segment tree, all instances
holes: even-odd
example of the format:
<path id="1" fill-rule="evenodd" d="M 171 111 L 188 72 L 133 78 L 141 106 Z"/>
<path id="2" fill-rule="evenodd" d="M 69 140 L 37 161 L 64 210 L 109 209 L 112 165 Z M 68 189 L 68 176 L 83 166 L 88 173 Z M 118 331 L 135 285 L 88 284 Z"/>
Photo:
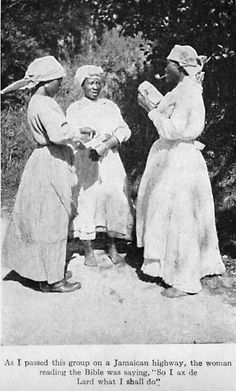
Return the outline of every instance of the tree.
<path id="1" fill-rule="evenodd" d="M 91 28 L 92 20 L 89 2 L 85 0 L 50 0 L 50 2 L 46 0 L 2 0 L 2 85 L 4 86 L 14 79 L 21 77 L 24 73 L 28 64 L 36 57 L 48 54 L 54 55 L 59 58 L 64 60 L 72 57 L 81 51 L 81 47 L 93 39 L 91 36 Z"/>

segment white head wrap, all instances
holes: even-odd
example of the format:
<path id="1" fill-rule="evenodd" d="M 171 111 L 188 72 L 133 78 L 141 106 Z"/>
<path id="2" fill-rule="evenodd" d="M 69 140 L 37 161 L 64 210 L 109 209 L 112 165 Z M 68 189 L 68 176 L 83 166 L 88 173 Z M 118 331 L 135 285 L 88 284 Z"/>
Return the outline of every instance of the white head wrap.
<path id="1" fill-rule="evenodd" d="M 104 73 L 103 69 L 99 66 L 89 65 L 84 65 L 77 69 L 75 76 L 75 81 L 80 82 L 78 83 L 82 86 L 83 83 L 86 78 L 96 76 L 100 78 L 102 78 L 104 74 Z"/>
<path id="2" fill-rule="evenodd" d="M 190 46 L 186 45 L 183 46 L 179 45 L 175 45 L 166 59 L 178 62 L 181 67 L 183 67 L 190 77 L 195 78 L 196 78 L 197 74 L 200 74 L 207 59 L 207 57 L 205 56 L 199 56 L 195 50 L 195 49 Z"/>
<path id="3" fill-rule="evenodd" d="M 58 79 L 64 77 L 66 74 L 64 69 L 60 63 L 52 56 L 44 56 L 46 57 L 39 58 L 33 61 L 29 66 L 25 74 L 24 78 L 15 82 L 1 91 L 1 94 L 4 94 L 13 91 L 21 89 L 30 88 L 28 89 L 35 87 L 38 83 Z"/>

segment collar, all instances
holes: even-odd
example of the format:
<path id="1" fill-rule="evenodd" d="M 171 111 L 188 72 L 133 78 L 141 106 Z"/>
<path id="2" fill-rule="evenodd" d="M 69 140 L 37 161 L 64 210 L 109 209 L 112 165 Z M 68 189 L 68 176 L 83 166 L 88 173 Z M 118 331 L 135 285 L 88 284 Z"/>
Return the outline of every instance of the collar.
<path id="1" fill-rule="evenodd" d="M 83 97 L 77 102 L 80 104 L 84 106 L 93 105 L 97 104 L 98 105 L 103 105 L 107 103 L 107 99 L 101 98 L 96 99 L 98 100 L 92 100 L 85 97 Z"/>

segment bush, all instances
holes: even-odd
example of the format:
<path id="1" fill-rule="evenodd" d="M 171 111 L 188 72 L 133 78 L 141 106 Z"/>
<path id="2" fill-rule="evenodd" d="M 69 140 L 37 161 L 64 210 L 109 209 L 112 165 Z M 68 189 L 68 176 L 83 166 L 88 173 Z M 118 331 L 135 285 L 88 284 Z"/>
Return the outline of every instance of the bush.
<path id="1" fill-rule="evenodd" d="M 32 150 L 33 146 L 33 140 L 28 128 L 26 120 L 26 107 L 24 106 L 15 110 L 11 108 L 5 109 L 2 113 L 1 127 L 2 131 L 2 139 L 1 158 L 2 174 L 5 184 L 12 187 L 17 186 L 19 182 L 20 178 L 22 172 L 26 162 Z"/>
<path id="2" fill-rule="evenodd" d="M 138 108 L 136 101 L 137 91 L 137 87 L 141 80 L 143 72 L 147 72 L 144 67 L 145 53 L 149 43 L 142 39 L 141 34 L 132 38 L 120 36 L 116 29 L 105 32 L 100 45 L 94 44 L 93 48 L 85 51 L 79 55 L 75 57 L 73 61 L 68 60 L 63 64 L 67 73 L 67 78 L 63 79 L 62 87 L 56 99 L 64 111 L 73 102 L 78 99 L 82 92 L 81 88 L 74 83 L 74 74 L 79 66 L 87 64 L 94 64 L 102 66 L 106 74 L 106 85 L 102 94 L 116 102 L 117 102 L 125 119 L 132 130 L 132 136 L 128 143 L 122 147 L 122 156 L 126 167 L 129 173 L 134 169 L 133 164 L 135 160 L 139 162 L 143 168 L 149 148 L 156 134 L 147 118 Z M 17 92 L 19 93 L 3 96 L 2 126 L 2 157 L 1 155 L 3 185 L 13 187 L 18 185 L 24 166 L 33 147 L 32 137 L 28 128 L 26 116 L 27 105 L 30 98 L 30 92 L 27 96 L 21 92 Z M 126 153 L 132 149 L 132 154 Z M 150 129 L 150 138 L 148 129 Z"/>

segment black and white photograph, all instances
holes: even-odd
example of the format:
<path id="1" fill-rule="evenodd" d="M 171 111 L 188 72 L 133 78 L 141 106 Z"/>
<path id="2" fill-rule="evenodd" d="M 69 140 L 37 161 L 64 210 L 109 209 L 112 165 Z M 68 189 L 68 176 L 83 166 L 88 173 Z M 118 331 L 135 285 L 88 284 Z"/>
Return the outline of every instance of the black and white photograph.
<path id="1" fill-rule="evenodd" d="M 116 390 L 207 391 L 234 390 L 236 327 L 236 109 L 236 8 L 234 0 L 1 0 L 1 321 L 2 383 L 4 391 L 53 390 Z M 198 376 L 209 377 L 205 390 Z M 28 386 L 23 385 L 24 376 L 29 376 Z"/>

